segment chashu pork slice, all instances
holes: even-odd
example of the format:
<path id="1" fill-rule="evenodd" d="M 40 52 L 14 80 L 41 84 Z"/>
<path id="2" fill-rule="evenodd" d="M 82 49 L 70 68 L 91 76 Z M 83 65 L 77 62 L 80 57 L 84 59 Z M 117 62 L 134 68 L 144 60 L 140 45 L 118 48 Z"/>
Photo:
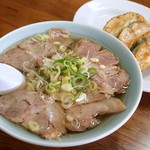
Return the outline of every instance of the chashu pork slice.
<path id="1" fill-rule="evenodd" d="M 98 51 L 101 49 L 101 45 L 90 40 L 85 38 L 81 38 L 75 45 L 75 48 L 74 49 L 80 56 L 85 57 L 91 58 L 97 55 Z"/>
<path id="2" fill-rule="evenodd" d="M 104 92 L 109 94 L 112 95 L 116 93 L 124 93 L 126 90 L 129 84 L 130 80 L 130 78 L 127 72 L 119 67 L 117 66 L 113 66 L 109 67 L 109 72 L 104 71 L 108 69 L 108 67 L 107 67 L 103 69 L 99 69 L 94 77 L 92 77 L 92 81 L 93 80 L 99 85 L 100 89 L 104 91 Z"/>
<path id="3" fill-rule="evenodd" d="M 23 65 L 25 62 L 25 66 L 29 68 L 32 68 L 36 66 L 39 60 L 43 58 L 44 57 L 49 57 L 55 54 L 56 49 L 54 45 L 53 47 L 53 44 L 47 40 L 48 41 L 41 42 L 33 38 L 29 38 L 20 43 L 16 46 L 10 49 L 5 53 L 0 56 L 0 61 L 1 63 L 5 63 L 10 65 L 22 71 L 23 71 Z"/>
<path id="4" fill-rule="evenodd" d="M 42 41 L 39 40 L 33 37 L 34 38 L 30 38 L 26 39 L 20 43 L 16 46 L 10 49 L 5 53 L 1 55 L 0 56 L 0 62 L 8 64 L 22 71 L 23 71 L 23 64 L 25 64 L 25 66 L 29 68 L 33 68 L 37 65 L 41 65 L 40 66 L 44 63 L 42 61 L 44 57 L 50 57 L 56 54 L 56 51 L 63 52 L 72 46 L 73 41 L 70 38 L 70 33 L 68 30 L 60 29 L 52 29 L 50 30 L 49 30 L 47 35 L 45 39 Z"/>
<path id="5" fill-rule="evenodd" d="M 111 52 L 106 49 L 100 50 L 100 46 L 98 47 L 99 44 L 96 43 L 88 39 L 82 39 L 78 41 L 75 46 L 75 51 L 81 56 L 89 56 L 89 65 L 91 67 L 96 68 L 96 75 L 91 79 L 93 80 L 98 84 L 100 89 L 105 93 L 112 95 L 115 93 L 121 93 L 126 91 L 126 87 L 128 86 L 130 78 L 126 71 L 125 71 L 118 66 L 119 64 L 119 58 L 116 56 Z M 90 60 L 92 58 L 97 58 L 98 60 L 98 62 L 94 63 L 91 61 Z M 93 48 L 94 47 L 96 48 Z"/>
<path id="6" fill-rule="evenodd" d="M 95 126 L 99 123 L 99 120 L 97 119 L 96 118 L 97 115 L 102 115 L 107 114 L 118 113 L 123 111 L 127 108 L 126 107 L 122 102 L 120 99 L 114 97 L 110 97 L 109 99 L 98 102 L 94 102 L 90 104 L 81 105 L 72 107 L 71 108 L 66 110 L 66 126 L 69 130 L 74 131 L 84 131 L 89 128 L 93 128 Z"/>
<path id="7" fill-rule="evenodd" d="M 91 103 L 101 101 L 109 98 L 110 96 L 111 95 L 103 91 L 99 88 L 98 88 L 94 91 L 93 91 L 88 88 L 86 88 L 85 93 L 81 93 L 80 95 L 74 102 L 70 107 L 72 107 L 76 105 L 88 104 Z"/>
<path id="8" fill-rule="evenodd" d="M 23 64 L 25 61 L 28 65 L 27 66 L 31 68 L 33 68 L 35 66 L 36 62 L 36 60 L 28 53 L 27 53 L 22 49 L 17 46 L 16 46 L 12 48 L 6 52 L 4 54 L 0 55 L 0 63 L 4 63 L 12 66 L 19 70 L 23 71 Z"/>
<path id="9" fill-rule="evenodd" d="M 49 38 L 50 36 L 50 41 L 52 41 L 54 45 L 58 45 L 56 46 L 60 47 L 60 51 L 62 50 L 62 52 L 66 50 L 66 49 L 71 47 L 74 42 L 73 41 L 70 37 L 71 35 L 70 31 L 65 29 L 61 29 L 53 28 L 55 29 L 50 29 L 48 32 Z M 62 49 L 61 48 L 62 46 Z"/>
<path id="10" fill-rule="evenodd" d="M 47 95 L 41 94 L 37 92 L 30 91 L 24 90 L 19 90 L 6 95 L 1 96 L 0 99 L 0 114 L 12 121 L 19 124 L 34 133 L 41 136 L 42 138 L 49 139 L 56 139 L 60 137 L 62 135 L 66 134 L 65 119 L 65 115 L 64 111 L 59 103 L 55 102 L 52 102 L 52 98 Z"/>
<path id="11" fill-rule="evenodd" d="M 100 64 L 107 65 L 117 65 L 119 64 L 119 60 L 118 57 L 117 57 L 111 52 L 106 49 L 101 49 L 101 45 L 90 40 L 85 38 L 80 39 L 75 45 L 75 48 L 74 49 L 80 56 L 84 57 L 88 57 L 90 61 L 91 58 L 95 58 L 99 59 L 99 62 L 96 64 L 102 65 Z"/>

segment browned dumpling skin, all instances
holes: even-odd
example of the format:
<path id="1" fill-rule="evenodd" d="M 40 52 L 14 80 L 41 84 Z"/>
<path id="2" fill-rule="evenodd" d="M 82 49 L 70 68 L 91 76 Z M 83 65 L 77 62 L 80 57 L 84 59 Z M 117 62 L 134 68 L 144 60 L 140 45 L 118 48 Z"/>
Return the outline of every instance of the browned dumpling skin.
<path id="1" fill-rule="evenodd" d="M 139 23 L 133 23 L 132 25 L 124 29 L 123 29 L 118 38 L 118 39 L 126 45 L 129 49 L 133 49 L 133 47 L 139 38 L 142 37 L 142 36 L 150 31 L 150 26 L 149 24 Z"/>
<path id="2" fill-rule="evenodd" d="M 103 29 L 104 30 L 109 33 L 115 36 L 116 37 L 118 37 L 122 30 L 127 27 L 131 24 L 135 22 L 147 23 L 146 19 L 144 17 L 137 13 L 133 12 L 129 12 L 112 18 L 107 22 Z"/>

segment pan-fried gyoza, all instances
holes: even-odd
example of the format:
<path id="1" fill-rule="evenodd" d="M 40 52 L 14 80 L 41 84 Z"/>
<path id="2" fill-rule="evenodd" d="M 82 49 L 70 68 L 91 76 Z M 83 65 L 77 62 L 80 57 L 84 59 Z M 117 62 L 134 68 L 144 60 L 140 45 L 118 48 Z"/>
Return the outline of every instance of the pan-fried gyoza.
<path id="1" fill-rule="evenodd" d="M 127 12 L 127 13 L 111 18 L 106 24 L 103 29 L 107 32 L 115 36 L 131 50 L 139 63 L 141 70 L 143 70 L 149 67 L 150 65 L 150 25 L 143 16 L 137 13 L 133 12 Z M 142 48 L 141 46 L 142 44 Z"/>
<path id="2" fill-rule="evenodd" d="M 87 38 L 82 38 L 77 41 L 73 39 L 69 31 L 64 29 L 52 29 L 43 34 L 38 34 L 23 41 L 16 45 L 0 56 L 0 62 L 8 64 L 23 72 L 26 79 L 26 84 L 24 89 L 15 91 L 6 95 L 0 96 L 0 114 L 12 121 L 24 127 L 30 131 L 46 139 L 57 139 L 61 136 L 66 134 L 71 131 L 81 132 L 94 127 L 101 122 L 97 117 L 99 115 L 118 113 L 123 111 L 127 108 L 120 99 L 116 98 L 117 94 L 122 94 L 126 92 L 129 82 L 129 76 L 125 70 L 120 67 L 119 58 L 110 51 L 99 44 Z"/>

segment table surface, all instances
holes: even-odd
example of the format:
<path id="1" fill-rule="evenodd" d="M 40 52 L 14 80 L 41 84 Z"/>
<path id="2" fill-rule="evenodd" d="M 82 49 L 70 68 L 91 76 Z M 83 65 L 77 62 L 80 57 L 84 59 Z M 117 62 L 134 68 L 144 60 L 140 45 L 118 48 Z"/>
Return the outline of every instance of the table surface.
<path id="1" fill-rule="evenodd" d="M 3 150 L 49 150 L 47 149 L 56 150 L 150 150 L 150 93 L 143 93 L 140 104 L 139 104 L 138 108 L 134 114 L 124 126 L 111 135 L 100 140 L 92 143 L 80 146 L 68 148 L 51 148 L 38 146 L 29 144 L 16 139 L 12 137 L 1 131 L 0 132 L 0 149 Z M 85 3 L 90 0 L 0 0 L 0 37 L 13 30 L 28 24 L 34 23 L 42 21 L 59 20 L 65 20 L 72 21 L 74 15 L 78 8 Z M 131 0 L 145 6 L 150 7 L 150 0 Z"/>

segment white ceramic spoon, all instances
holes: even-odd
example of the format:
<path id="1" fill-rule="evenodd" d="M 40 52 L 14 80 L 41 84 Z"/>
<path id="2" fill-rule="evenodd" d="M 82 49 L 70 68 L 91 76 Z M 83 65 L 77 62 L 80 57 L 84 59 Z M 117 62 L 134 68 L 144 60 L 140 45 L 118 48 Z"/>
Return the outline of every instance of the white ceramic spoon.
<path id="1" fill-rule="evenodd" d="M 4 95 L 5 94 L 13 91 L 21 87 L 25 82 L 25 78 L 21 72 L 11 66 L 10 66 L 6 64 L 0 63 L 0 95 Z"/>

